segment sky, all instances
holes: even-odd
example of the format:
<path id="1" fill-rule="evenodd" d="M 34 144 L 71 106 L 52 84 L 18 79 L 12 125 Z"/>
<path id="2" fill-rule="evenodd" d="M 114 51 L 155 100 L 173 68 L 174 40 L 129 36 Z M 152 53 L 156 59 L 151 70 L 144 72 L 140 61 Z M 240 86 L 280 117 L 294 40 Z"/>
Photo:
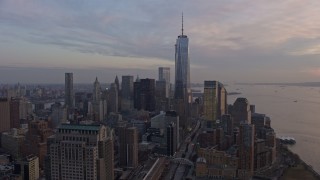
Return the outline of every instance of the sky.
<path id="1" fill-rule="evenodd" d="M 159 66 L 171 67 L 171 82 L 174 82 L 174 45 L 177 37 L 181 32 L 181 14 L 184 13 L 184 32 L 189 38 L 189 42 L 191 69 L 191 82 L 200 83 L 206 80 L 217 80 L 223 82 L 305 82 L 320 81 L 320 0 L 261 0 L 257 1 L 247 0 L 177 0 L 173 1 L 165 0 L 138 0 L 130 1 L 108 0 L 0 0 L 0 83 L 64 83 L 64 72 L 74 72 L 74 83 L 89 83 L 94 82 L 96 75 L 101 83 L 108 83 L 114 80 L 116 75 L 133 75 L 142 78 L 157 78 Z"/>

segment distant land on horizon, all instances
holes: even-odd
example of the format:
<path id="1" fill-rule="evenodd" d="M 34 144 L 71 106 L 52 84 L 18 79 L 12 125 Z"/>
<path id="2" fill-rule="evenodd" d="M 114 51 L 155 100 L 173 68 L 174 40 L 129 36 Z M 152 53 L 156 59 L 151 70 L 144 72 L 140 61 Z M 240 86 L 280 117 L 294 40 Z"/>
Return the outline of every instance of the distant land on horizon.
<path id="1" fill-rule="evenodd" d="M 299 83 L 234 83 L 237 85 L 272 85 L 287 86 L 298 86 L 313 87 L 320 87 L 320 82 L 301 82 Z"/>

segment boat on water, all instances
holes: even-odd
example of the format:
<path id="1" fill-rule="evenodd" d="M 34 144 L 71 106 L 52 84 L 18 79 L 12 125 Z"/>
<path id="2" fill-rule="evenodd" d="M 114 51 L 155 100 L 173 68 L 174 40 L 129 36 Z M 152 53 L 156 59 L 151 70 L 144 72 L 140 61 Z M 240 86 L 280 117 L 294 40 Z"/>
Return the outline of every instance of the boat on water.
<path id="1" fill-rule="evenodd" d="M 279 138 L 281 143 L 286 144 L 292 145 L 296 144 L 296 140 L 292 137 L 283 136 Z"/>

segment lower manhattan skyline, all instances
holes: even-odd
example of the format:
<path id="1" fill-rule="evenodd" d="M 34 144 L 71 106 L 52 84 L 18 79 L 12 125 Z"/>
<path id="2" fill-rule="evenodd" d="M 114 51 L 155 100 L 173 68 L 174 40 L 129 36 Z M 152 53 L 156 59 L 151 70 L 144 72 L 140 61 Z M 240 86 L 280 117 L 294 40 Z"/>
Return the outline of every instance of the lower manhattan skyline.
<path id="1" fill-rule="evenodd" d="M 172 75 L 174 64 L 174 41 L 180 29 L 181 14 L 183 10 L 186 21 L 184 25 L 190 41 L 190 78 L 192 83 L 199 83 L 206 79 L 219 79 L 223 82 L 307 82 L 318 81 L 320 74 L 320 66 L 318 62 L 318 55 L 320 51 L 319 10 L 320 2 L 313 0 L 307 4 L 300 0 L 270 1 L 253 2 L 248 0 L 224 2 L 203 1 L 199 4 L 192 1 L 158 2 L 149 3 L 142 0 L 127 3 L 121 2 L 94 0 L 89 2 L 63 1 L 29 1 L 21 0 L 17 1 L 3 0 L 0 4 L 0 81 L 4 83 L 24 82 L 29 83 L 63 83 L 64 78 L 62 74 L 66 72 L 73 72 L 75 76 L 74 83 L 90 83 L 97 75 L 102 82 L 111 82 L 116 74 L 129 74 L 157 78 L 156 68 L 160 66 L 170 67 Z"/>
<path id="2" fill-rule="evenodd" d="M 93 180 L 203 180 L 212 179 L 253 180 L 320 179 L 320 123 L 319 118 L 320 92 L 320 66 L 319 62 L 320 48 L 320 2 L 315 0 L 306 1 L 298 0 L 273 0 L 257 1 L 241 0 L 219 1 L 155 1 L 139 0 L 126 2 L 109 0 L 0 0 L 0 179 Z"/>

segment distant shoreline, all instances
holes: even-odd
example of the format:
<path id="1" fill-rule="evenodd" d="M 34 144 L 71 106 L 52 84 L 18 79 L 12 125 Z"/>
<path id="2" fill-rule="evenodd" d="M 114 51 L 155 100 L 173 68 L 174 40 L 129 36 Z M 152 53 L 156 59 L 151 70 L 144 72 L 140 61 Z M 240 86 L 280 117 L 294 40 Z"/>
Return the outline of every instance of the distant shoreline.
<path id="1" fill-rule="evenodd" d="M 295 86 L 310 87 L 320 87 L 320 82 L 302 82 L 300 83 L 234 83 L 237 85 L 271 85 L 286 86 Z"/>

